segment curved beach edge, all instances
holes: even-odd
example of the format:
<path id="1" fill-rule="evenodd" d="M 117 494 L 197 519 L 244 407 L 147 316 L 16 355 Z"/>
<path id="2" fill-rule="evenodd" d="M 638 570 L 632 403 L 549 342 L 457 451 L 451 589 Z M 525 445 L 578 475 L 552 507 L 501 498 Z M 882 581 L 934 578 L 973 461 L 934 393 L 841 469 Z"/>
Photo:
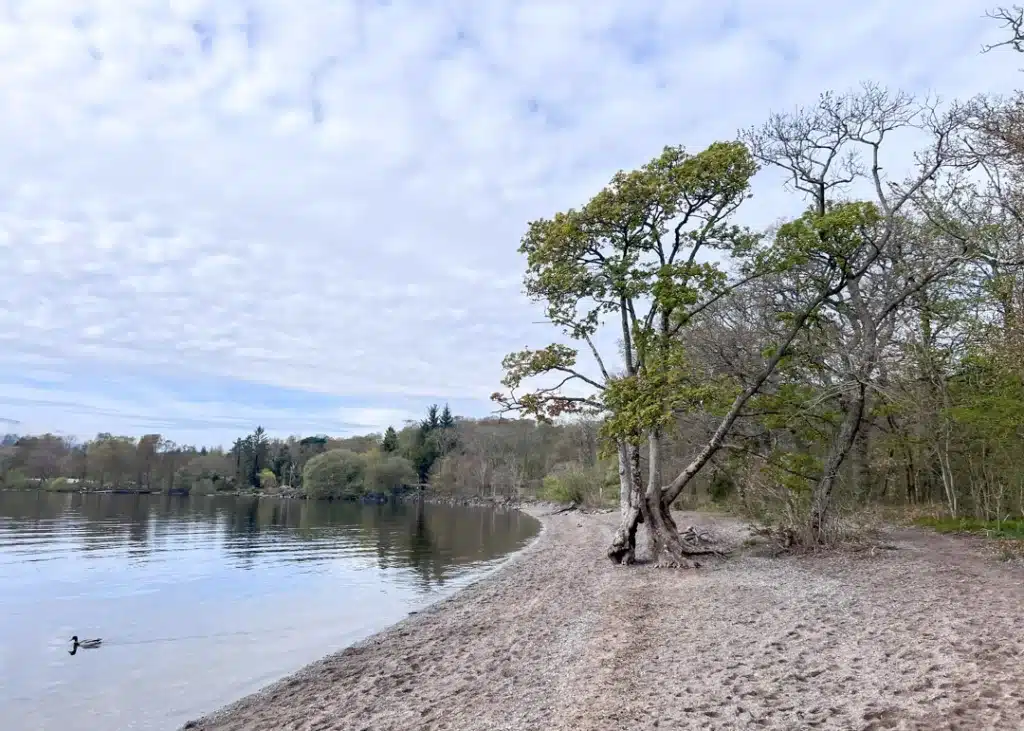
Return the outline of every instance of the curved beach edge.
<path id="1" fill-rule="evenodd" d="M 197 729 L 215 729 L 235 718 L 245 717 L 249 708 L 266 702 L 267 697 L 276 695 L 283 690 L 293 689 L 298 684 L 322 679 L 324 670 L 331 667 L 343 657 L 386 642 L 389 637 L 403 636 L 417 625 L 428 621 L 432 616 L 450 609 L 453 604 L 471 599 L 473 593 L 485 589 L 489 583 L 501 581 L 503 573 L 539 550 L 547 528 L 546 518 L 559 509 L 559 505 L 542 502 L 516 504 L 506 508 L 520 512 L 536 520 L 538 524 L 537 532 L 525 545 L 501 559 L 473 580 L 455 591 L 410 613 L 407 617 L 382 629 L 367 637 L 317 660 L 286 676 L 270 683 L 262 688 L 197 719 L 191 720 L 180 727 L 181 731 Z"/>
<path id="2" fill-rule="evenodd" d="M 543 523 L 538 537 L 476 583 L 389 628 L 186 727 L 206 731 L 605 731 L 669 729 L 900 729 L 911 730 L 1024 728 L 1024 591 L 1024 569 L 985 558 L 970 541 L 915 530 L 893 529 L 885 535 L 886 550 L 843 551 L 773 558 L 747 551 L 695 571 L 615 566 L 604 556 L 619 514 L 552 513 L 534 506 L 523 509 Z M 741 544 L 749 532 L 741 520 L 690 513 L 679 515 L 676 522 L 712 531 L 726 543 Z"/>

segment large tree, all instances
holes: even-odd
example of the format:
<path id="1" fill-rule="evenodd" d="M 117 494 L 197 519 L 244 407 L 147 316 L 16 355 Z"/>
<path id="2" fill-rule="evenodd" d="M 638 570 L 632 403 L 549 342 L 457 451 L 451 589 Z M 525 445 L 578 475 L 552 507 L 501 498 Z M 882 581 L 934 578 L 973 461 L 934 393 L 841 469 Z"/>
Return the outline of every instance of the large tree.
<path id="1" fill-rule="evenodd" d="M 964 162 L 961 140 L 971 114 L 971 108 L 956 104 L 942 113 L 932 104 L 867 83 L 854 93 L 821 95 L 816 104 L 788 113 L 774 114 L 767 123 L 744 134 L 755 156 L 763 163 L 784 172 L 790 185 L 809 199 L 808 213 L 781 228 L 778 237 L 806 243 L 814 251 L 809 263 L 824 262 L 838 270 L 841 284 L 823 300 L 811 326 L 830 333 L 830 349 L 821 351 L 829 388 L 837 392 L 841 417 L 813 490 L 810 524 L 812 538 L 821 539 L 826 530 L 834 487 L 841 467 L 858 438 L 885 350 L 890 346 L 900 308 L 925 287 L 957 272 L 977 251 L 973 236 L 952 237 L 926 214 L 939 210 L 944 199 L 956 193 L 957 173 Z M 923 135 L 926 146 L 916 154 L 916 167 L 904 178 L 893 178 L 884 173 L 885 152 L 895 133 Z M 853 201 L 846 192 L 855 186 L 874 192 L 870 200 Z M 795 282 L 800 283 L 814 267 L 794 267 Z"/>
<path id="2" fill-rule="evenodd" d="M 720 256 L 748 257 L 758 240 L 732 221 L 737 210 L 749 194 L 749 184 L 758 167 L 742 143 L 716 143 L 696 155 L 673 146 L 636 171 L 616 173 L 609 185 L 582 207 L 531 223 L 520 247 L 528 262 L 525 284 L 529 295 L 544 305 L 547 318 L 571 340 L 581 342 L 594 361 L 591 373 L 577 365 L 579 350 L 563 343 L 513 353 L 504 359 L 506 392 L 493 395 L 502 406 L 548 420 L 567 413 L 590 412 L 607 416 L 605 434 L 615 442 L 619 465 L 621 522 L 611 554 L 619 562 L 634 560 L 637 524 L 648 521 L 655 555 L 671 563 L 683 562 L 677 532 L 666 510 L 646 498 L 652 483 L 660 487 L 660 460 L 651 463 L 645 492 L 639 448 L 648 439 L 655 458 L 661 432 L 679 401 L 694 397 L 678 380 L 680 355 L 674 336 L 703 309 L 738 285 L 720 264 L 704 257 L 714 249 Z M 613 330 L 620 343 L 616 361 L 598 349 L 604 327 Z M 521 392 L 537 376 L 557 377 L 557 381 Z"/>
<path id="3" fill-rule="evenodd" d="M 577 351 L 564 345 L 513 354 L 505 360 L 507 395 L 495 395 L 502 404 L 547 418 L 588 406 L 607 415 L 607 432 L 618 440 L 622 481 L 621 522 L 608 553 L 614 561 L 633 560 L 637 525 L 646 522 L 653 558 L 663 565 L 688 566 L 695 549 L 682 542 L 671 515 L 671 505 L 721 448 L 746 406 L 790 354 L 795 339 L 810 324 L 822 327 L 832 313 L 846 323 L 831 323 L 848 335 L 844 388 L 850 387 L 843 418 L 814 490 L 813 520 L 818 528 L 825 522 L 835 477 L 853 442 L 863 418 L 866 388 L 877 370 L 882 334 L 895 307 L 968 256 L 959 241 L 937 249 L 921 262 L 906 250 L 904 209 L 958 159 L 956 142 L 966 114 L 959 106 L 941 115 L 934 107 L 868 84 L 859 91 L 844 95 L 824 94 L 813 107 L 773 116 L 764 127 L 746 133 L 744 143 L 720 143 L 691 158 L 676 147 L 635 173 L 623 174 L 582 209 L 531 224 L 521 250 L 528 255 L 527 292 L 547 305 L 548 317 L 571 337 L 585 341 L 596 359 L 602 377 L 589 377 L 576 368 Z M 677 334 L 702 310 L 744 282 L 768 273 L 783 273 L 791 291 L 779 292 L 785 326 L 773 341 L 762 344 L 763 358 L 741 383 L 697 455 L 667 485 L 662 478 L 662 434 L 676 412 L 712 398 L 706 384 L 692 381 Z M 806 214 L 777 229 L 772 246 L 743 261 L 740 278 L 730 280 L 715 264 L 697 264 L 700 250 L 715 246 L 742 257 L 753 253 L 755 239 L 728 220 L 747 193 L 755 159 L 786 172 L 791 186 L 810 199 Z M 928 143 L 917 157 L 918 166 L 906 180 L 888 179 L 881 169 L 882 141 L 899 129 L 925 133 Z M 621 326 L 623 370 L 610 372 L 594 346 L 593 336 L 608 317 Z M 515 391 L 527 377 L 548 373 L 564 373 L 561 383 L 517 396 Z M 866 202 L 842 194 L 860 180 L 876 195 Z M 639 446 L 646 442 L 649 453 L 646 488 L 639 475 Z M 588 395 L 568 395 L 561 389 L 574 379 L 592 387 Z"/>

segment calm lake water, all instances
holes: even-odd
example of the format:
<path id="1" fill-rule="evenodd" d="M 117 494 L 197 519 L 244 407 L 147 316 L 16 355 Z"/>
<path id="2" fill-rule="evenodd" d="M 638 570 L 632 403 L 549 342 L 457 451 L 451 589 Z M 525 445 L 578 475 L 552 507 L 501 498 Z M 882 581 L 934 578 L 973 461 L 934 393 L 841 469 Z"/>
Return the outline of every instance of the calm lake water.
<path id="1" fill-rule="evenodd" d="M 223 497 L 186 498 L 159 496 L 0 493 L 0 728 L 11 731 L 46 729 L 77 731 L 172 729 L 371 634 L 472 581 L 530 540 L 539 526 L 521 513 L 413 504 L 368 505 Z M 100 649 L 68 653 L 71 635 L 104 639 Z"/>

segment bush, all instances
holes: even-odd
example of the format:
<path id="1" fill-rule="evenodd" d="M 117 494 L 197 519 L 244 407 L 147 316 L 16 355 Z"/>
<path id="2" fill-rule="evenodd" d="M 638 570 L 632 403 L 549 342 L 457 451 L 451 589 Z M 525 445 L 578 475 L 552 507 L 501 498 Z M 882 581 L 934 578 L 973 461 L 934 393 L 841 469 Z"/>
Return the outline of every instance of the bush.
<path id="1" fill-rule="evenodd" d="M 268 468 L 264 468 L 259 474 L 259 481 L 261 489 L 267 490 L 276 489 L 278 485 L 276 476 L 272 470 Z"/>
<path id="2" fill-rule="evenodd" d="M 715 470 L 711 476 L 708 489 L 709 497 L 713 503 L 723 503 L 728 501 L 731 497 L 737 493 L 737 488 L 736 483 L 732 475 L 724 470 Z"/>
<path id="3" fill-rule="evenodd" d="M 578 465 L 568 465 L 545 477 L 541 489 L 541 498 L 555 502 L 564 503 L 574 503 L 596 507 L 606 506 L 613 498 L 617 498 L 616 481 L 614 474 L 599 466 L 588 469 Z"/>
<path id="4" fill-rule="evenodd" d="M 417 478 L 416 470 L 408 459 L 392 453 L 371 453 L 364 455 L 365 467 L 364 487 L 366 492 L 385 493 L 416 482 Z"/>
<path id="5" fill-rule="evenodd" d="M 222 455 L 214 454 L 209 454 L 196 457 L 189 462 L 175 473 L 174 487 L 186 490 L 191 494 L 210 494 L 219 490 L 230 488 L 234 470 L 234 466 L 231 460 Z"/>
<path id="6" fill-rule="evenodd" d="M 328 499 L 359 496 L 365 492 L 364 482 L 366 470 L 366 461 L 363 456 L 346 449 L 333 449 L 318 455 L 308 461 L 303 471 L 303 486 L 306 496 L 313 499 Z"/>
<path id="7" fill-rule="evenodd" d="M 68 492 L 73 491 L 77 488 L 65 477 L 58 477 L 48 482 L 46 486 L 46 490 L 56 492 Z"/>

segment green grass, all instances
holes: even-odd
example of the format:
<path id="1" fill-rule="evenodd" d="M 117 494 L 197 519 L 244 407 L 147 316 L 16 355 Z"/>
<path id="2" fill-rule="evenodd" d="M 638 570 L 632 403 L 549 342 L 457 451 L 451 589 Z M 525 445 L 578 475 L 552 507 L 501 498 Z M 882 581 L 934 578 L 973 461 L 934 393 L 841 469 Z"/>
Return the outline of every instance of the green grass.
<path id="1" fill-rule="evenodd" d="M 913 521 L 916 525 L 930 528 L 942 533 L 965 533 L 974 534 L 996 539 L 1024 540 L 1024 517 L 1012 517 L 1002 520 L 992 520 L 988 521 L 974 518 L 958 518 L 925 516 L 917 518 Z"/>

